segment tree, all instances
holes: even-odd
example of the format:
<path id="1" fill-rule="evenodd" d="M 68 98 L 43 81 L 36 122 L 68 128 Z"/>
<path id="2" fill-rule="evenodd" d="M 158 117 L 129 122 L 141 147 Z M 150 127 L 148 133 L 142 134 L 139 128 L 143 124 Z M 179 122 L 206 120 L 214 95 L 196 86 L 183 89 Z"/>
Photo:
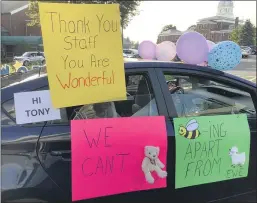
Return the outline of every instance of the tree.
<path id="1" fill-rule="evenodd" d="M 139 44 L 138 40 L 137 42 L 133 42 L 133 47 L 134 49 L 138 49 Z"/>
<path id="2" fill-rule="evenodd" d="M 167 25 L 163 27 L 161 32 L 162 32 L 172 29 L 176 29 L 176 26 L 173 26 L 172 24 L 168 24 L 170 25 Z"/>
<path id="3" fill-rule="evenodd" d="M 239 25 L 238 27 L 233 29 L 232 34 L 231 32 L 230 37 L 231 41 L 235 42 L 235 43 L 239 44 L 240 36 L 242 29 L 241 25 L 240 27 Z"/>
<path id="4" fill-rule="evenodd" d="M 190 26 L 189 26 L 187 30 L 194 31 L 195 31 L 196 27 L 196 25 L 192 25 Z"/>
<path id="5" fill-rule="evenodd" d="M 256 27 L 254 25 L 254 44 L 252 44 L 256 46 Z"/>
<path id="6" fill-rule="evenodd" d="M 255 33 L 256 31 L 253 24 L 249 21 L 251 20 L 246 20 L 245 24 L 242 27 L 242 29 L 240 33 L 239 44 L 243 46 L 249 46 L 254 44 L 255 38 L 254 40 L 255 36 Z"/>
<path id="7" fill-rule="evenodd" d="M 139 14 L 138 10 L 137 9 L 140 4 L 140 1 L 135 1 L 133 0 L 129 1 L 111 0 L 113 1 L 99 0 L 74 0 L 68 1 L 63 0 L 61 1 L 53 1 L 56 3 L 76 3 L 85 4 L 83 3 L 89 4 L 93 3 L 94 4 L 110 4 L 117 3 L 120 5 L 120 9 L 121 23 L 122 32 L 123 34 L 123 29 L 126 28 L 133 17 Z M 28 21 L 28 26 L 40 26 L 39 11 L 38 5 L 38 1 L 30 0 L 28 10 L 26 13 L 29 17 L 31 21 L 29 23 Z M 54 2 L 52 1 L 41 0 L 39 1 L 50 2 Z"/>

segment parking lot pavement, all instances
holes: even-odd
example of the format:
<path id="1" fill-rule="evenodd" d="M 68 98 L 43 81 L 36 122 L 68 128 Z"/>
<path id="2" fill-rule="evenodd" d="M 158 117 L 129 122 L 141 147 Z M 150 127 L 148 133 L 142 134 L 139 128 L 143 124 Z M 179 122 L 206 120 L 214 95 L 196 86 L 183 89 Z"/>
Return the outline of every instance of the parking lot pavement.
<path id="1" fill-rule="evenodd" d="M 227 71 L 227 72 L 232 74 L 250 81 L 256 83 L 256 55 L 250 55 L 248 58 L 242 59 L 240 64 L 234 69 L 230 71 Z"/>
<path id="2" fill-rule="evenodd" d="M 256 71 L 250 71 L 252 72 L 246 71 L 225 71 L 236 76 L 243 78 L 252 82 L 256 83 Z"/>

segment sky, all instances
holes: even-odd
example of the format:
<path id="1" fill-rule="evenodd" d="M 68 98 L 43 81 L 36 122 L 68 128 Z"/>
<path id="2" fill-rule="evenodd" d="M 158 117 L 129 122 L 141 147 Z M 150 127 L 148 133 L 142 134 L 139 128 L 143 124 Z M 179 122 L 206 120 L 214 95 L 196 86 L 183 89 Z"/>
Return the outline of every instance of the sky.
<path id="1" fill-rule="evenodd" d="M 124 37 L 129 37 L 131 40 L 140 42 L 144 40 L 150 40 L 156 43 L 158 35 L 161 31 L 162 27 L 168 24 L 172 24 L 176 26 L 179 31 L 184 31 L 190 26 L 196 24 L 197 21 L 202 18 L 214 16 L 216 15 L 219 1 L 142 1 L 138 9 L 140 14 L 132 19 L 128 26 L 124 31 Z M 256 1 L 234 1 L 234 16 L 243 19 L 250 19 L 253 24 L 256 25 Z"/>

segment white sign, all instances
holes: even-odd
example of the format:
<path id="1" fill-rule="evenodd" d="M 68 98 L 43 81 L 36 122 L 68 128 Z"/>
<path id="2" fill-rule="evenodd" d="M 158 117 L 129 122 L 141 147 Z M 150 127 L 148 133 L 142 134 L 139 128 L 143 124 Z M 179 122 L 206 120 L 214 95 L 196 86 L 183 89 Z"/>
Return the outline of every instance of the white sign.
<path id="1" fill-rule="evenodd" d="M 41 91 L 37 91 L 27 92 L 15 93 L 14 96 L 15 107 L 16 117 L 16 123 L 19 124 L 32 123 L 46 121 L 59 119 L 61 118 L 60 113 L 60 109 L 55 109 L 52 104 L 50 97 L 50 91 L 48 90 L 45 90 Z"/>

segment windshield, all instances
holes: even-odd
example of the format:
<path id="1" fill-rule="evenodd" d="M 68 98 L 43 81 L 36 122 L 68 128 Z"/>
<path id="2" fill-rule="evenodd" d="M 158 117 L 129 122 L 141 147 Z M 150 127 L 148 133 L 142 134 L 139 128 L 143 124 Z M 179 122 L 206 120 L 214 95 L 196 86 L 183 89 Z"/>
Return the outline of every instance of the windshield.
<path id="1" fill-rule="evenodd" d="M 26 57 L 30 56 L 30 53 L 28 52 L 26 52 L 21 56 Z"/>

